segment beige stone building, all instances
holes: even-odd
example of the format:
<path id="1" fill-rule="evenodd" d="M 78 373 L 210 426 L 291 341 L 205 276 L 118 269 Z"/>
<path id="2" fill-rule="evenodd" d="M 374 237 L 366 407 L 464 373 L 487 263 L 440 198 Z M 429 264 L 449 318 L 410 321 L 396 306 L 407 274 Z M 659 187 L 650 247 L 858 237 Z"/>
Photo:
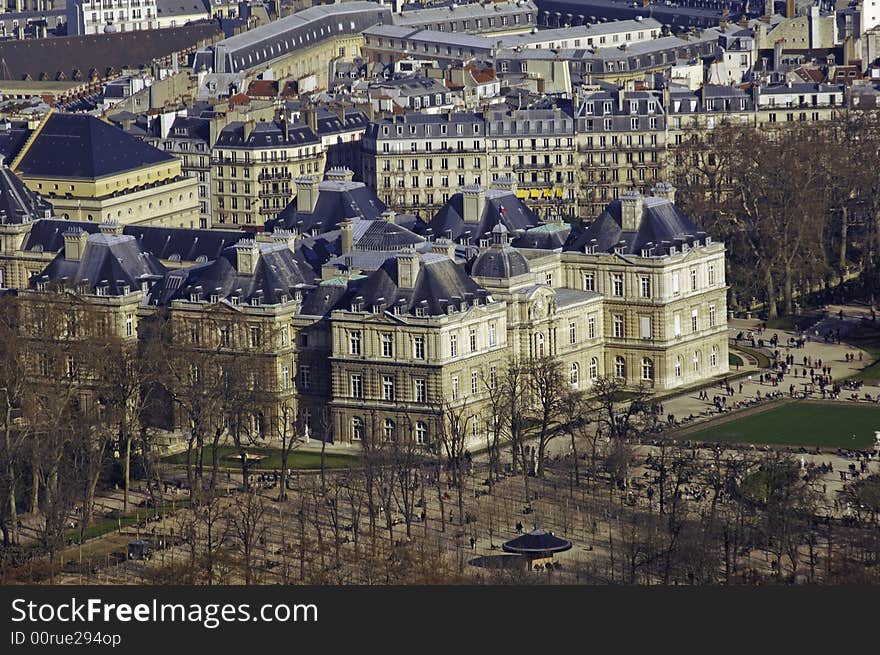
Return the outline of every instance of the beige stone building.
<path id="1" fill-rule="evenodd" d="M 99 223 L 113 221 L 122 224 L 147 224 L 191 228 L 199 225 L 198 181 L 183 175 L 180 160 L 136 139 L 116 127 L 86 114 L 60 114 L 50 112 L 30 134 L 10 166 L 30 190 L 39 194 L 53 206 L 55 214 L 61 218 Z"/>
<path id="2" fill-rule="evenodd" d="M 322 176 L 327 155 L 315 130 L 305 124 L 293 123 L 283 118 L 275 121 L 258 121 L 250 120 L 233 122 L 222 129 L 213 148 L 211 174 L 213 211 L 211 227 L 228 228 L 233 226 L 254 229 L 262 226 L 266 220 L 278 214 L 290 201 L 296 192 L 295 179 L 305 176 Z"/>

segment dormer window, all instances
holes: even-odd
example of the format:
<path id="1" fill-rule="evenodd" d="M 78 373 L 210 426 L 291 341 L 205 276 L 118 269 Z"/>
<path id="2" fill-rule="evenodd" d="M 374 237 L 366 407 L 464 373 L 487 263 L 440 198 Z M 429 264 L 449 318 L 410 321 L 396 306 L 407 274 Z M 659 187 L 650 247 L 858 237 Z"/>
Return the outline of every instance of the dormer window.
<path id="1" fill-rule="evenodd" d="M 230 298 L 230 300 L 232 305 L 239 305 L 240 301 L 240 297 L 236 296 L 234 296 Z"/>
<path id="2" fill-rule="evenodd" d="M 212 294 L 210 297 L 210 303 L 215 304 L 219 303 L 219 295 L 217 294 Z"/>

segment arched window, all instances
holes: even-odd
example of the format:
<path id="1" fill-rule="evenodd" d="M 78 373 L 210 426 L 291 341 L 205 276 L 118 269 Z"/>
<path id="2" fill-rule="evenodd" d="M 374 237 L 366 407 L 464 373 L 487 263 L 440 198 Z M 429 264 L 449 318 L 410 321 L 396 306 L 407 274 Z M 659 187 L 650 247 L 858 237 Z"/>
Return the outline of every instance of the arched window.
<path id="1" fill-rule="evenodd" d="M 645 380 L 652 381 L 654 378 L 654 364 L 652 359 L 648 358 L 643 358 L 641 363 L 642 375 L 642 379 Z"/>
<path id="2" fill-rule="evenodd" d="M 364 437 L 364 424 L 362 419 L 358 417 L 351 418 L 351 440 L 362 440 Z"/>
<path id="3" fill-rule="evenodd" d="M 694 351 L 692 359 L 693 367 L 693 371 L 698 373 L 699 369 L 700 361 L 699 357 L 699 353 L 698 351 Z"/>
<path id="4" fill-rule="evenodd" d="M 712 346 L 710 357 L 710 365 L 713 369 L 717 366 L 718 354 L 718 350 L 717 346 Z"/>
<path id="5" fill-rule="evenodd" d="M 426 424 L 422 421 L 418 421 L 415 426 L 415 439 L 416 443 L 423 445 L 427 444 L 428 440 L 428 433 Z"/>
<path id="6" fill-rule="evenodd" d="M 615 373 L 615 377 L 626 379 L 626 365 L 624 357 L 620 356 L 616 356 L 614 361 Z"/>
<path id="7" fill-rule="evenodd" d="M 675 360 L 674 369 L 676 377 L 682 377 L 682 370 L 683 364 L 681 356 L 677 356 Z"/>
<path id="8" fill-rule="evenodd" d="M 383 438 L 386 440 L 393 440 L 395 437 L 395 432 L 396 428 L 395 423 L 392 419 L 384 419 L 383 430 Z"/>
<path id="9" fill-rule="evenodd" d="M 595 357 L 590 359 L 589 376 L 591 381 L 596 381 L 598 378 L 598 361 Z"/>
<path id="10" fill-rule="evenodd" d="M 570 369 L 570 383 L 573 388 L 577 388 L 579 384 L 579 366 L 577 362 L 572 362 Z"/>
<path id="11" fill-rule="evenodd" d="M 545 339 L 543 333 L 537 333 L 536 338 L 536 349 L 538 357 L 545 357 Z"/>

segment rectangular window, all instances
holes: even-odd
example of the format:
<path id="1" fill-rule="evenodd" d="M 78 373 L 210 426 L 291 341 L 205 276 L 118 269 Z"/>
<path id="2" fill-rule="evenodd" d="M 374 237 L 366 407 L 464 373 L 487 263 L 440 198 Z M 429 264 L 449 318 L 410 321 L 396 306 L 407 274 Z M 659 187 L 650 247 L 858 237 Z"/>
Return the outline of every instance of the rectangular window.
<path id="1" fill-rule="evenodd" d="M 260 327 L 256 326 L 250 326 L 250 346 L 253 348 L 258 348 L 260 345 Z"/>
<path id="2" fill-rule="evenodd" d="M 623 338 L 624 334 L 624 320 L 622 315 L 613 315 L 613 336 L 616 338 Z"/>
<path id="3" fill-rule="evenodd" d="M 134 333 L 134 327 L 133 322 L 134 318 L 132 314 L 126 315 L 126 336 L 131 337 Z"/>
<path id="4" fill-rule="evenodd" d="M 716 327 L 716 306 L 713 304 L 709 306 L 709 327 Z"/>
<path id="5" fill-rule="evenodd" d="M 494 389 L 497 385 L 497 367 L 493 365 L 489 370 L 489 378 L 488 383 L 490 388 Z"/>
<path id="6" fill-rule="evenodd" d="M 282 326 L 280 333 L 280 342 L 282 347 L 286 347 L 288 344 L 288 326 Z"/>
<path id="7" fill-rule="evenodd" d="M 351 396 L 354 398 L 363 398 L 363 391 L 362 378 L 360 374 L 352 374 L 350 377 L 350 386 Z"/>
<path id="8" fill-rule="evenodd" d="M 458 399 L 459 381 L 458 375 L 451 378 L 452 390 L 452 399 L 454 400 Z"/>
<path id="9" fill-rule="evenodd" d="M 470 328 L 469 333 L 469 342 L 470 352 L 476 352 L 478 348 L 477 337 L 477 332 L 476 328 Z"/>
<path id="10" fill-rule="evenodd" d="M 692 325 L 692 332 L 695 333 L 698 331 L 698 310 L 692 310 L 692 315 L 691 319 Z"/>
<path id="11" fill-rule="evenodd" d="M 714 264 L 708 264 L 707 272 L 708 282 L 708 286 L 714 286 L 715 282 L 715 269 Z"/>
<path id="12" fill-rule="evenodd" d="M 680 287 L 679 272 L 677 271 L 672 273 L 672 287 L 674 296 L 680 294 Z"/>
<path id="13" fill-rule="evenodd" d="M 623 273 L 612 273 L 612 295 L 618 297 L 622 297 L 624 294 L 624 288 Z"/>
<path id="14" fill-rule="evenodd" d="M 361 355 L 361 335 L 360 331 L 353 331 L 349 333 L 349 353 L 355 355 Z"/>
<path id="15" fill-rule="evenodd" d="M 451 333 L 449 342 L 450 346 L 450 356 L 455 358 L 458 354 L 457 341 L 457 335 Z"/>
<path id="16" fill-rule="evenodd" d="M 414 380 L 414 398 L 415 402 L 422 403 L 427 402 L 426 385 L 426 380 L 422 378 L 418 378 Z"/>
<path id="17" fill-rule="evenodd" d="M 584 274 L 584 291 L 595 291 L 595 273 L 590 272 Z"/>
<path id="18" fill-rule="evenodd" d="M 393 335 L 389 334 L 382 334 L 381 338 L 381 342 L 382 356 L 388 358 L 393 357 Z"/>
<path id="19" fill-rule="evenodd" d="M 650 317 L 646 316 L 640 316 L 640 337 L 643 339 L 651 339 L 651 321 Z"/>
<path id="20" fill-rule="evenodd" d="M 675 337 L 681 336 L 681 318 L 680 314 L 676 313 L 673 318 L 674 318 L 673 333 Z"/>
<path id="21" fill-rule="evenodd" d="M 596 319 L 595 315 L 588 316 L 588 339 L 596 339 Z"/>
<path id="22" fill-rule="evenodd" d="M 311 374 L 311 367 L 308 365 L 302 365 L 300 368 L 300 385 L 303 390 L 310 390 Z"/>
<path id="23" fill-rule="evenodd" d="M 691 269 L 690 273 L 691 285 L 691 290 L 696 292 L 697 288 L 697 270 L 695 269 Z"/>
<path id="24" fill-rule="evenodd" d="M 289 367 L 284 366 L 281 371 L 282 375 L 282 389 L 286 390 L 290 388 L 290 374 Z"/>
<path id="25" fill-rule="evenodd" d="M 496 345 L 496 327 L 495 323 L 490 323 L 488 326 L 488 338 L 489 346 L 492 347 Z"/>
<path id="26" fill-rule="evenodd" d="M 471 371 L 471 393 L 475 395 L 478 393 L 478 371 Z"/>
<path id="27" fill-rule="evenodd" d="M 382 376 L 382 399 L 388 401 L 394 401 L 394 380 L 392 376 Z"/>
<path id="28" fill-rule="evenodd" d="M 415 336 L 413 339 L 413 355 L 415 359 L 425 359 L 425 341 L 423 336 Z"/>
<path id="29" fill-rule="evenodd" d="M 577 341 L 577 330 L 576 323 L 570 320 L 569 325 L 569 336 L 570 344 L 575 344 Z"/>
<path id="30" fill-rule="evenodd" d="M 651 281 L 650 277 L 642 276 L 640 282 L 640 290 L 642 298 L 651 298 Z"/>

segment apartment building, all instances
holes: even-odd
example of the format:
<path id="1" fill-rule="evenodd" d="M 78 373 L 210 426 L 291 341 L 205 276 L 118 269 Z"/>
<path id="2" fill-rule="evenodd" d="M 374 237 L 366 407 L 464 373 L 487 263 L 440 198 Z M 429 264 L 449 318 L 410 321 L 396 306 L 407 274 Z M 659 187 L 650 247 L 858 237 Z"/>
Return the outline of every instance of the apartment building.
<path id="1" fill-rule="evenodd" d="M 212 227 L 242 227 L 253 229 L 263 225 L 266 219 L 278 214 L 290 201 L 295 191 L 294 180 L 299 176 L 322 175 L 326 157 L 320 138 L 308 125 L 293 123 L 283 116 L 280 120 L 264 121 L 249 120 L 232 122 L 221 130 L 214 145 L 211 171 L 213 200 Z"/>

